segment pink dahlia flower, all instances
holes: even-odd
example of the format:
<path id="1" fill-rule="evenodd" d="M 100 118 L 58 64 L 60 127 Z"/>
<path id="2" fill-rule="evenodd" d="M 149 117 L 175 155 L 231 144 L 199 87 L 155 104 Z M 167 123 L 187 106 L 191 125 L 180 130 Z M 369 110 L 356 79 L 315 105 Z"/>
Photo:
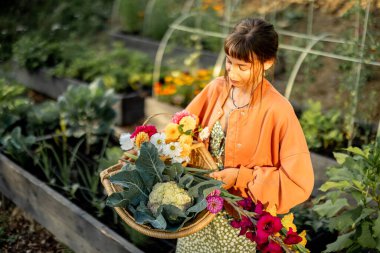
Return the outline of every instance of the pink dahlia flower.
<path id="1" fill-rule="evenodd" d="M 175 113 L 173 117 L 172 118 L 172 122 L 178 124 L 179 124 L 179 123 L 183 117 L 190 116 L 194 118 L 195 119 L 196 119 L 194 115 L 193 115 L 189 112 L 185 110 L 182 110 L 182 111 Z"/>
<path id="2" fill-rule="evenodd" d="M 215 195 L 211 196 L 209 196 L 206 198 L 207 204 L 207 208 L 211 213 L 215 214 L 219 212 L 223 209 L 223 203 L 224 201 L 222 197 Z"/>

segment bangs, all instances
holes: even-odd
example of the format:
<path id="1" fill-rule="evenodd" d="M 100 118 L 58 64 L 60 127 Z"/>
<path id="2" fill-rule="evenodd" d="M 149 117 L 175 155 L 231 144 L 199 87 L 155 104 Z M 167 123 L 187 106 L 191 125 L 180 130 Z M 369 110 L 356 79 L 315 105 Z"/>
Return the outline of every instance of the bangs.
<path id="1" fill-rule="evenodd" d="M 227 37 L 224 44 L 224 50 L 226 54 L 227 55 L 237 59 L 240 60 L 247 62 L 253 62 L 254 58 L 252 47 L 252 44 L 247 40 L 243 38 L 245 37 L 237 38 Z"/>

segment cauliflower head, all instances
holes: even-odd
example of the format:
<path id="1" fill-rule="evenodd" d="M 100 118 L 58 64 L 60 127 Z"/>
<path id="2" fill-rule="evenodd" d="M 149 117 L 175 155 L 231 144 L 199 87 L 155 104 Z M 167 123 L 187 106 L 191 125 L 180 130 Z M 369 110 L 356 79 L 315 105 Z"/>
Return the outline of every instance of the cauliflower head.
<path id="1" fill-rule="evenodd" d="M 192 198 L 185 189 L 179 187 L 176 182 L 172 181 L 161 183 L 155 184 L 149 196 L 148 207 L 152 212 L 155 216 L 160 205 L 168 204 L 175 206 L 181 210 L 184 211 L 192 205 Z"/>

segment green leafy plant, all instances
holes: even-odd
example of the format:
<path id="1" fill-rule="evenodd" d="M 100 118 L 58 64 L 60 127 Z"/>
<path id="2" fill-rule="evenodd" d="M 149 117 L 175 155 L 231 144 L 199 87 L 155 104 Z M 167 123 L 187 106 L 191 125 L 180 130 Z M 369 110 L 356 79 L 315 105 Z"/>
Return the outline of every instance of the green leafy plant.
<path id="1" fill-rule="evenodd" d="M 31 101 L 25 96 L 26 90 L 24 86 L 9 82 L 4 79 L 0 79 L 0 123 L 1 121 L 0 128 L 0 136 L 4 135 L 7 131 L 11 131 L 13 130 L 12 126 L 17 122 L 18 122 L 24 118 L 27 112 L 31 105 Z"/>
<path id="2" fill-rule="evenodd" d="M 198 181 L 196 176 L 191 174 L 185 173 L 185 169 L 182 165 L 177 163 L 170 165 L 166 165 L 159 157 L 157 149 L 153 144 L 147 142 L 142 144 L 139 156 L 134 164 L 129 163 L 125 165 L 119 173 L 110 177 L 110 181 L 114 184 L 121 185 L 124 189 L 122 192 L 114 193 L 109 196 L 107 200 L 107 205 L 127 208 L 133 215 L 137 223 L 142 224 L 150 224 L 152 227 L 169 231 L 176 231 L 181 228 L 184 224 L 206 208 L 207 204 L 205 197 L 215 189 L 221 187 L 221 182 L 216 180 Z M 181 188 L 184 193 L 193 201 L 189 208 L 179 208 L 175 201 L 171 204 L 164 204 L 168 202 L 162 201 L 154 208 L 154 212 L 149 207 L 152 203 L 150 194 L 155 191 L 161 183 L 175 182 L 177 189 Z"/>
<path id="3" fill-rule="evenodd" d="M 339 111 L 335 110 L 331 110 L 326 112 L 322 112 L 322 107 L 320 102 L 316 101 L 308 100 L 308 109 L 304 111 L 300 119 L 301 124 L 308 144 L 309 148 L 314 149 L 319 149 L 336 148 L 342 146 L 344 140 L 344 136 L 342 132 L 343 126 L 342 126 L 340 117 L 341 115 Z"/>
<path id="4" fill-rule="evenodd" d="M 50 67 L 56 65 L 61 59 L 62 53 L 58 43 L 52 43 L 38 35 L 33 35 L 31 36 L 23 36 L 20 40 L 15 43 L 13 47 L 14 57 L 15 61 L 20 65 L 31 71 L 37 70 L 43 67 Z"/>
<path id="5" fill-rule="evenodd" d="M 109 136 L 103 139 L 103 144 L 101 149 L 98 155 L 97 154 L 96 162 L 90 163 L 81 158 L 77 159 L 80 166 L 78 173 L 80 181 L 80 192 L 84 199 L 89 203 L 96 209 L 96 214 L 99 218 L 104 215 L 105 201 L 105 197 L 100 189 L 100 179 L 99 175 L 101 171 L 108 167 L 117 163 L 120 156 L 122 156 L 122 151 L 118 148 L 115 147 L 107 148 L 107 145 L 109 140 Z"/>
<path id="6" fill-rule="evenodd" d="M 97 78 L 102 78 L 107 88 L 111 88 L 120 93 L 133 91 L 138 89 L 143 85 L 147 85 L 151 83 L 151 75 L 153 67 L 151 60 L 146 54 L 125 49 L 124 45 L 116 42 L 113 46 L 112 50 L 107 50 L 103 48 L 94 48 L 82 47 L 80 52 L 77 51 L 70 46 L 67 47 L 67 51 L 71 53 L 59 64 L 56 67 L 49 71 L 52 75 L 57 77 L 77 79 L 86 82 L 90 82 Z"/>
<path id="7" fill-rule="evenodd" d="M 35 144 L 36 140 L 35 136 L 32 135 L 26 136 L 23 135 L 20 127 L 16 127 L 8 134 L 3 137 L 0 141 L 1 146 L 5 154 L 9 155 L 11 157 L 22 165 L 26 165 L 28 162 L 28 154 L 24 152 L 26 151 L 24 150 L 30 150 L 31 146 Z"/>
<path id="8" fill-rule="evenodd" d="M 78 150 L 83 142 L 83 138 L 82 141 L 80 141 L 71 149 L 68 148 L 64 142 L 62 146 L 58 146 L 50 144 L 44 141 L 40 142 L 38 146 L 33 153 L 30 150 L 29 152 L 32 156 L 35 165 L 36 165 L 42 170 L 48 181 L 48 183 L 63 190 L 68 194 L 70 198 L 75 198 L 75 195 L 79 187 L 78 181 L 74 179 L 73 175 L 74 171 L 78 169 L 78 163 L 76 162 L 78 157 Z"/>
<path id="9" fill-rule="evenodd" d="M 112 126 L 116 114 L 112 107 L 112 106 L 116 101 L 113 91 L 109 89 L 106 89 L 101 80 L 97 79 L 89 85 L 79 85 L 75 86 L 71 85 L 65 93 L 57 99 L 62 118 L 68 126 L 68 133 L 77 138 L 84 136 L 86 140 L 86 154 L 89 154 L 90 150 L 90 145 L 96 142 L 98 138 L 105 134 L 109 134 L 112 130 L 111 126 Z"/>
<path id="10" fill-rule="evenodd" d="M 327 249 L 323 252 L 334 252 L 344 250 L 344 252 L 360 252 L 371 249 L 373 253 L 380 251 L 380 138 L 377 141 L 361 149 L 357 147 L 352 147 L 345 149 L 350 153 L 334 153 L 336 159 L 339 165 L 328 169 L 327 174 L 330 179 L 320 187 L 321 192 L 327 192 L 315 200 L 316 204 L 312 209 L 322 217 L 328 218 L 329 229 L 338 231 L 340 235 L 335 242 L 327 245 Z"/>
<path id="11" fill-rule="evenodd" d="M 326 247 L 326 245 L 335 241 L 337 237 L 337 233 L 335 231 L 331 232 L 328 227 L 329 223 L 328 218 L 324 217 L 320 217 L 313 209 L 313 197 L 311 199 L 291 209 L 291 211 L 297 219 L 294 220 L 294 223 L 299 231 L 306 230 L 307 232 L 307 241 L 306 248 L 310 250 L 310 252 L 319 252 L 323 251 Z"/>
<path id="12" fill-rule="evenodd" d="M 34 105 L 28 110 L 27 115 L 27 123 L 28 121 L 27 127 L 30 132 L 35 133 L 39 130 L 43 133 L 42 129 L 52 131 L 58 128 L 59 119 L 60 115 L 58 104 L 54 101 L 48 101 L 43 102 L 39 104 Z"/>

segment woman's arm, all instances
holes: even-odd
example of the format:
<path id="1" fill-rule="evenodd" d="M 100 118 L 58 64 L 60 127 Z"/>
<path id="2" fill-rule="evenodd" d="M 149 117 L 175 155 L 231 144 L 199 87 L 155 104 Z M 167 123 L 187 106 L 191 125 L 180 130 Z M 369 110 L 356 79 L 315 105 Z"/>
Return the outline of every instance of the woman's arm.
<path id="1" fill-rule="evenodd" d="M 236 185 L 240 185 L 245 187 L 249 196 L 256 201 L 259 200 L 263 203 L 271 205 L 276 205 L 278 213 L 286 213 L 293 207 L 303 202 L 308 199 L 312 191 L 314 184 L 314 176 L 309 153 L 301 153 L 282 159 L 280 167 L 263 167 L 255 166 L 254 169 L 249 169 L 242 166 L 239 170 L 239 175 L 237 179 Z"/>
<path id="2" fill-rule="evenodd" d="M 270 145 L 279 145 L 279 155 L 280 159 L 278 165 L 273 167 L 265 166 L 255 166 L 255 160 L 252 164 L 238 168 L 230 168 L 213 174 L 213 176 L 225 182 L 225 189 L 232 187 L 231 182 L 235 182 L 233 186 L 242 192 L 246 192 L 255 201 L 259 200 L 263 203 L 277 206 L 278 213 L 287 213 L 289 209 L 302 202 L 308 199 L 312 191 L 314 184 L 314 176 L 310 156 L 302 129 L 293 111 L 290 114 L 278 119 L 278 124 L 273 130 L 279 137 L 278 142 Z"/>
<path id="3" fill-rule="evenodd" d="M 284 117 L 279 118 L 279 122 L 274 130 L 280 135 L 279 142 L 274 145 L 279 145 L 279 154 L 280 160 L 278 165 L 274 167 L 257 166 L 247 167 L 240 167 L 236 185 L 247 189 L 247 193 L 255 200 L 259 200 L 263 203 L 277 206 L 278 213 L 286 213 L 291 208 L 303 202 L 308 199 L 312 191 L 314 184 L 314 175 L 310 155 L 304 135 L 300 124 L 292 108 Z"/>

